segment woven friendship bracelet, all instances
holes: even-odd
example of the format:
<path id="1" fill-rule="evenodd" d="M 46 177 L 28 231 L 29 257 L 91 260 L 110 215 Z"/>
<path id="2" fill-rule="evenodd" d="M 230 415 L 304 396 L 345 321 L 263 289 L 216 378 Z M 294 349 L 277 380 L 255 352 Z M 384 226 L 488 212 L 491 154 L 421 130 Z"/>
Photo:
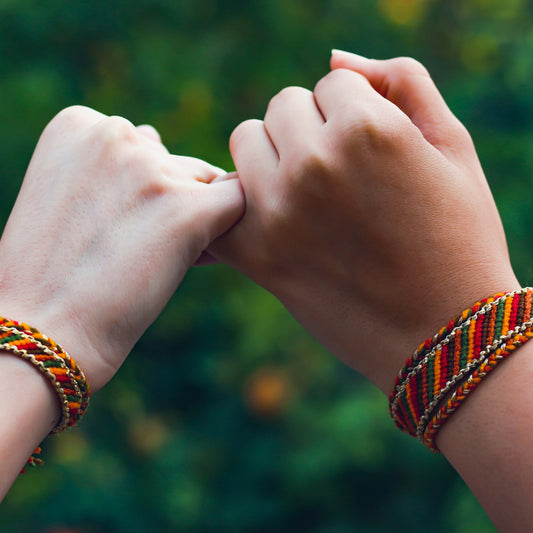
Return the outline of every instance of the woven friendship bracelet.
<path id="1" fill-rule="evenodd" d="M 439 409 L 425 429 L 421 439 L 431 450 L 438 451 L 435 441 L 438 431 L 446 421 L 483 379 L 487 375 L 503 360 L 519 347 L 533 337 L 533 321 L 529 321 L 528 326 L 520 333 L 513 336 L 503 344 L 493 353 L 483 361 L 480 365 L 468 378 L 450 397 L 446 403 Z"/>
<path id="2" fill-rule="evenodd" d="M 453 332 L 472 316 L 476 314 L 479 310 L 505 294 L 501 293 L 478 302 L 471 308 L 464 311 L 457 317 L 451 321 L 436 334 L 422 343 L 419 347 L 409 359 L 399 373 L 395 386 L 391 394 L 391 398 L 397 395 L 399 387 L 404 381 L 409 373 L 418 365 L 419 361 L 439 343 L 443 339 Z"/>
<path id="3" fill-rule="evenodd" d="M 468 373 L 475 363 L 474 355 L 482 357 L 486 354 L 480 353 L 481 347 L 501 331 L 506 299 L 509 295 L 516 295 L 527 293 L 527 288 L 507 294 L 500 294 L 477 303 L 470 309 L 465 311 L 445 328 L 441 329 L 440 334 L 425 342 L 407 363 L 400 373 L 390 398 L 391 415 L 400 427 L 409 433 L 417 432 L 413 427 L 414 419 L 405 420 L 405 412 L 399 413 L 399 406 L 402 400 L 411 395 L 414 390 L 418 390 L 418 377 L 433 379 L 433 387 L 427 390 L 429 404 L 425 406 L 424 413 L 440 400 L 439 395 L 444 394 L 446 388 Z M 420 425 L 421 415 L 416 418 L 416 427 Z M 473 336 L 477 326 L 476 345 Z M 498 337 L 494 341 L 496 349 Z M 484 329 L 480 329 L 479 325 L 484 325 Z M 411 361 L 417 361 L 416 367 Z M 453 364 L 447 364 L 450 359 Z"/>
<path id="4" fill-rule="evenodd" d="M 57 433 L 77 424 L 87 409 L 90 393 L 89 385 L 84 374 L 75 362 L 61 347 L 48 337 L 42 334 L 36 329 L 26 324 L 13 321 L 0 317 L 0 350 L 12 353 L 34 365 L 47 379 L 56 392 L 60 402 L 62 415 L 56 426 L 50 433 Z M 27 462 L 31 465 L 41 464 L 40 460 L 32 456 Z M 40 453 L 39 447 L 35 453 Z"/>
<path id="5" fill-rule="evenodd" d="M 499 294 L 481 301 L 465 311 L 420 346 L 399 373 L 395 386 L 389 398 L 391 415 L 397 426 L 404 431 L 419 438 L 431 448 L 437 450 L 434 440 L 441 425 L 457 408 L 478 382 L 473 377 L 487 375 L 487 368 L 492 368 L 521 344 L 530 338 L 529 333 L 533 327 L 532 312 L 532 301 L 533 289 L 525 288 L 511 293 Z M 473 380 L 463 395 L 462 387 L 468 384 L 471 376 Z M 452 394 L 461 391 L 458 395 Z"/>
<path id="6" fill-rule="evenodd" d="M 525 331 L 533 325 L 533 321 L 530 319 L 521 326 L 514 329 L 494 340 L 492 344 L 481 351 L 477 357 L 466 364 L 464 368 L 450 380 L 446 384 L 434 398 L 429 405 L 420 419 L 417 428 L 417 437 L 423 440 L 423 436 L 429 417 L 434 411 L 437 406 L 455 389 L 464 381 L 465 377 L 474 372 L 486 361 L 487 357 L 519 333 Z"/>

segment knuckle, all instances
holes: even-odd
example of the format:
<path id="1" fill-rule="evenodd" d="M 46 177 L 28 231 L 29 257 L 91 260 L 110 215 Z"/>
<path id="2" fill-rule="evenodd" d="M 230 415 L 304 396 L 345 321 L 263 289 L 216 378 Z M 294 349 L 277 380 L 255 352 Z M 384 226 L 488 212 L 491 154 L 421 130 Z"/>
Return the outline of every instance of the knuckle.
<path id="1" fill-rule="evenodd" d="M 425 66 L 417 60 L 411 57 L 400 57 L 389 60 L 392 68 L 400 75 L 411 76 L 413 75 L 418 76 L 423 76 L 430 77 L 429 73 Z"/>
<path id="2" fill-rule="evenodd" d="M 131 173 L 140 175 L 151 176 L 157 173 L 157 168 L 156 159 L 153 154 L 149 154 L 144 148 L 132 148 L 131 149 L 125 150 L 123 159 L 125 165 Z"/>
<path id="3" fill-rule="evenodd" d="M 472 138 L 468 130 L 460 120 L 455 117 L 454 118 L 453 123 L 453 127 L 457 136 L 460 137 L 466 141 L 468 141 L 472 142 Z"/>
<path id="4" fill-rule="evenodd" d="M 123 163 L 123 170 L 132 186 L 136 192 L 137 196 L 141 201 L 145 201 L 149 199 L 158 198 L 172 194 L 177 190 L 177 182 L 173 178 L 173 173 L 169 163 L 143 149 L 137 149 L 135 150 L 130 150 Z"/>
<path id="5" fill-rule="evenodd" d="M 47 133 L 48 131 L 58 129 L 67 129 L 65 130 L 77 129 L 85 125 L 88 114 L 93 112 L 91 109 L 80 105 L 73 105 L 65 108 L 58 113 L 49 123 L 46 128 Z"/>
<path id="6" fill-rule="evenodd" d="M 297 150 L 288 158 L 285 164 L 284 173 L 287 177 L 286 181 L 288 187 L 294 187 L 299 188 L 303 182 L 307 182 L 318 179 L 326 173 L 331 160 L 325 148 L 318 143 L 306 145 L 305 150 Z"/>
<path id="7" fill-rule="evenodd" d="M 383 127 L 382 121 L 380 117 L 372 107 L 368 106 L 357 106 L 357 108 L 343 114 L 338 117 L 338 125 L 336 129 L 337 135 L 337 139 L 345 140 L 349 142 L 360 138 L 364 135 L 371 135 L 378 134 Z"/>
<path id="8" fill-rule="evenodd" d="M 138 139 L 138 134 L 135 127 L 128 121 L 120 117 L 107 117 L 98 124 L 93 131 L 94 138 L 99 148 L 99 167 L 107 170 L 101 176 L 112 175 L 120 182 L 131 195 L 141 200 L 168 192 L 171 181 L 171 171 L 166 161 L 170 156 L 147 149 Z"/>
<path id="9" fill-rule="evenodd" d="M 362 108 L 355 116 L 347 115 L 338 127 L 336 139 L 344 152 L 353 152 L 354 147 L 358 146 L 358 150 L 371 149 L 372 152 L 390 152 L 395 150 L 403 144 L 403 140 L 411 130 L 412 124 L 408 117 L 400 113 L 392 113 L 388 110 L 382 109 L 377 110 L 370 106 Z"/>
<path id="10" fill-rule="evenodd" d="M 100 127 L 104 137 L 108 142 L 119 143 L 135 143 L 138 139 L 138 132 L 134 125 L 128 120 L 119 116 L 110 116 L 103 119 L 100 123 Z"/>
<path id="11" fill-rule="evenodd" d="M 91 128 L 90 133 L 90 137 L 91 141 L 98 151 L 101 161 L 108 164 L 127 165 L 129 160 L 139 158 L 142 152 L 139 140 L 140 135 L 131 122 L 124 118 L 116 116 L 110 116 L 102 119 Z"/>
<path id="12" fill-rule="evenodd" d="M 235 128 L 230 136 L 230 147 L 231 151 L 239 147 L 239 146 L 243 140 L 247 139 L 250 132 L 259 128 L 263 129 L 263 121 L 256 119 L 250 119 L 241 123 Z"/>
<path id="13" fill-rule="evenodd" d="M 168 150 L 162 142 L 161 136 L 158 130 L 154 126 L 147 124 L 143 124 L 135 127 L 136 131 L 140 135 L 142 139 L 151 141 L 153 143 L 152 146 L 160 149 L 165 152 L 168 152 Z"/>
<path id="14" fill-rule="evenodd" d="M 302 97 L 306 97 L 312 92 L 307 89 L 297 86 L 290 86 L 284 88 L 275 95 L 269 102 L 267 110 L 267 114 L 275 108 L 279 106 L 284 106 Z"/>
<path id="15" fill-rule="evenodd" d="M 460 120 L 454 117 L 450 130 L 450 140 L 452 143 L 465 149 L 474 149 L 474 142 L 468 130 Z"/>
<path id="16" fill-rule="evenodd" d="M 56 115 L 55 119 L 66 120 L 72 120 L 78 118 L 84 114 L 89 109 L 84 106 L 78 105 L 74 105 L 65 108 Z"/>
<path id="17" fill-rule="evenodd" d="M 308 95 L 311 91 L 305 88 L 298 86 L 289 86 L 284 88 L 280 91 L 278 93 L 274 98 L 286 99 L 290 100 L 296 97 L 297 98 L 303 95 Z"/>
<path id="18" fill-rule="evenodd" d="M 367 139 L 376 149 L 380 148 L 389 152 L 393 151 L 404 145 L 404 140 L 413 127 L 411 122 L 406 116 L 398 114 L 392 121 L 390 116 L 377 117 L 374 121 L 367 123 L 364 130 Z"/>
<path id="19" fill-rule="evenodd" d="M 332 84 L 350 87 L 355 83 L 361 83 L 367 86 L 369 85 L 368 80 L 360 73 L 344 68 L 340 68 L 331 71 L 318 81 L 315 87 L 315 91 L 319 90 L 325 86 Z"/>

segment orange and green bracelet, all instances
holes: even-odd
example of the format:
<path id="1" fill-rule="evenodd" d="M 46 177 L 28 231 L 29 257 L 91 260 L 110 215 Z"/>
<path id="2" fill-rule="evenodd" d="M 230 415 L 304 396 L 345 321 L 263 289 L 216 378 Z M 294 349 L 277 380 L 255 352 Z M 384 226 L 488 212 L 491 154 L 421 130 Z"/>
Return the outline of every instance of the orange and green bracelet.
<path id="1" fill-rule="evenodd" d="M 90 389 L 86 378 L 82 371 L 71 357 L 54 341 L 41 333 L 37 329 L 26 324 L 0 317 L 0 350 L 11 353 L 27 361 L 36 367 L 47 379 L 55 391 L 60 402 L 62 415 L 56 426 L 50 434 L 58 433 L 77 424 L 87 409 L 90 395 Z M 28 465 L 42 464 L 41 460 L 32 456 L 28 461 Z M 34 452 L 39 453 L 40 447 Z"/>
<path id="2" fill-rule="evenodd" d="M 462 313 L 434 336 L 423 343 L 400 371 L 390 398 L 390 413 L 397 426 L 404 431 L 418 438 L 433 450 L 439 451 L 434 439 L 443 424 L 491 370 L 518 347 L 533 336 L 532 298 L 533 288 L 524 288 L 513 292 L 498 294 L 477 303 Z"/>

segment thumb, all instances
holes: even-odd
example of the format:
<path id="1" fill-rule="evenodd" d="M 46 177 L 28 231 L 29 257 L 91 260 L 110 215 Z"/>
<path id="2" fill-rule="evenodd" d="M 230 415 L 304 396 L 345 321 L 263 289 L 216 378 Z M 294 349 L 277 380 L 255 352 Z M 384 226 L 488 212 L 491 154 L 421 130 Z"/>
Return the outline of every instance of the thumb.
<path id="1" fill-rule="evenodd" d="M 453 159 L 457 152 L 457 146 L 463 146 L 466 141 L 471 145 L 471 139 L 465 128 L 449 109 L 424 66 L 414 59 L 404 57 L 387 60 L 378 60 L 370 59 L 344 51 L 333 50 L 330 63 L 332 69 L 343 68 L 358 72 L 366 77 L 375 90 L 402 110 L 418 128 L 429 143 L 433 145 L 446 156 Z"/>
<path id="2" fill-rule="evenodd" d="M 210 253 L 206 250 L 204 250 L 196 261 L 194 266 L 200 266 L 213 264 L 219 261 Z M 238 183 L 238 175 L 235 171 L 234 172 L 221 174 L 214 178 L 211 182 L 212 187 L 215 183 L 219 183 L 230 180 L 237 181 Z M 237 222 L 241 218 L 244 212 L 244 206 L 241 206 L 242 208 L 240 213 L 237 218 Z M 239 182 L 239 188 L 241 192 L 244 201 L 244 196 L 243 192 L 242 187 Z M 228 228 L 229 229 L 224 231 L 214 239 L 212 241 L 219 237 L 231 228 Z M 228 193 L 233 194 L 234 187 L 231 187 Z M 230 225 L 230 227 L 234 225 L 235 223 Z"/>
<path id="3" fill-rule="evenodd" d="M 217 238 L 226 232 L 238 222 L 244 214 L 245 208 L 245 196 L 241 185 L 239 179 L 227 179 L 206 184 L 203 194 L 203 204 L 201 225 L 206 229 L 206 234 L 204 250 Z"/>

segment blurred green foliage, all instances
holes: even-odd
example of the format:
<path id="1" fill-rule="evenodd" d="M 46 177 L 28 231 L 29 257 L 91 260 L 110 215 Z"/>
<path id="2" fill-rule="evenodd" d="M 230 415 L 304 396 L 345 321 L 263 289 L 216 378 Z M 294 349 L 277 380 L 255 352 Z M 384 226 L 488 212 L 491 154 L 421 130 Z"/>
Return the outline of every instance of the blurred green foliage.
<path id="1" fill-rule="evenodd" d="M 397 431 L 388 419 L 385 398 L 310 339 L 272 296 L 222 265 L 192 270 L 161 317 L 143 337 L 115 380 L 96 397 L 81 427 L 45 442 L 46 467 L 21 476 L 0 509 L 0 530 L 5 533 L 224 532 L 298 531 L 322 533 L 367 532 L 487 533 L 494 530 L 476 501 L 444 460 Z M 524 284 L 533 282 L 531 245 L 533 170 L 533 2 L 526 0 L 145 0 L 0 0 L 0 160 L 2 224 L 7 218 L 40 131 L 59 109 L 76 102 L 157 127 L 171 151 L 204 158 L 227 169 L 233 167 L 227 146 L 230 131 L 242 120 L 263 115 L 269 98 L 286 85 L 312 86 L 328 69 L 329 49 L 343 48 L 376 58 L 411 55 L 426 64 L 453 110 L 471 131 L 503 218 L 516 271 Z"/>

